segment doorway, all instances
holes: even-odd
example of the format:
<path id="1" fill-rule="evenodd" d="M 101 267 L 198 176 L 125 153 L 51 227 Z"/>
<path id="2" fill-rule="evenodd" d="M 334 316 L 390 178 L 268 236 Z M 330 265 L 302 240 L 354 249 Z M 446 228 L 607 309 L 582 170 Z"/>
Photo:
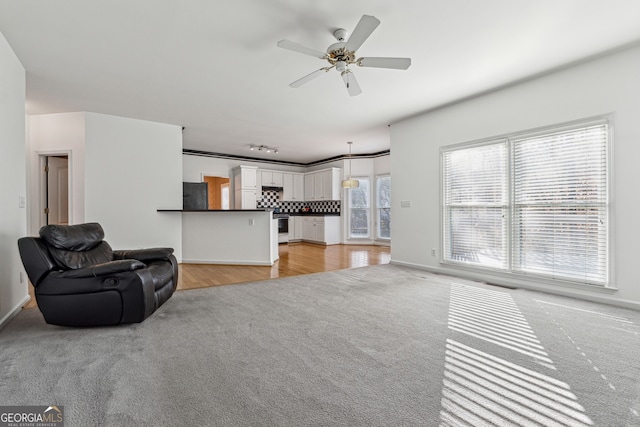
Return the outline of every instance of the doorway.
<path id="1" fill-rule="evenodd" d="M 216 176 L 203 176 L 202 180 L 208 184 L 208 205 L 211 210 L 229 209 L 229 185 L 230 179 L 228 178 Z"/>
<path id="2" fill-rule="evenodd" d="M 43 175 L 41 182 L 42 193 L 41 198 L 42 202 L 41 221 L 41 225 L 56 224 L 69 224 L 69 155 L 46 155 L 41 157 Z"/>

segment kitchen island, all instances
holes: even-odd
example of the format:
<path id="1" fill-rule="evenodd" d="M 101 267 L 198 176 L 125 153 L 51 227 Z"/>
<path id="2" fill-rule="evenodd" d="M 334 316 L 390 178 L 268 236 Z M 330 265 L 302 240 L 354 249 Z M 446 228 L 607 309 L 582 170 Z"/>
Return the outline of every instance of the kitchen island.
<path id="1" fill-rule="evenodd" d="M 265 209 L 247 210 L 190 210 L 158 209 L 158 212 L 174 212 L 182 215 L 182 263 L 219 264 L 252 265 L 272 266 L 279 258 L 278 251 L 278 222 L 273 217 L 273 212 Z"/>

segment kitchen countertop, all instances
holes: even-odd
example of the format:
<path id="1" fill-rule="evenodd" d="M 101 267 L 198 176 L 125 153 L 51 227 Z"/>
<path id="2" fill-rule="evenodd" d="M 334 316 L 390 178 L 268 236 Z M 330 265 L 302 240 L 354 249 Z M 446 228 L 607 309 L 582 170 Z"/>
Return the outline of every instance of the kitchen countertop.
<path id="1" fill-rule="evenodd" d="M 314 212 L 306 213 L 295 212 L 291 213 L 287 213 L 291 216 L 340 216 L 340 213 L 334 212 L 328 213 L 330 212 Z"/>
<path id="2" fill-rule="evenodd" d="M 212 213 L 229 212 L 268 212 L 270 211 L 274 213 L 274 216 L 278 215 L 282 216 L 286 215 L 291 216 L 340 216 L 340 213 L 336 212 L 310 212 L 306 213 L 296 212 L 281 212 L 277 213 L 270 209 L 235 209 L 217 210 L 213 209 L 205 210 L 195 210 L 173 209 L 157 209 L 158 212 L 181 212 L 185 213 L 194 212 L 199 213 L 208 212 Z"/>
<path id="3" fill-rule="evenodd" d="M 270 212 L 266 209 L 219 209 L 197 210 L 173 209 L 157 209 L 158 212 L 195 212 L 199 213 L 208 212 L 214 213 L 227 212 Z"/>

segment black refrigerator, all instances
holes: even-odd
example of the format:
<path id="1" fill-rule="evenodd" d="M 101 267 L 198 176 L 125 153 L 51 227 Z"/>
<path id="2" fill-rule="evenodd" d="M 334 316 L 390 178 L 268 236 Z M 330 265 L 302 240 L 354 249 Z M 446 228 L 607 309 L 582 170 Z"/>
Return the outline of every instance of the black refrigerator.
<path id="1" fill-rule="evenodd" d="M 208 184 L 205 182 L 183 182 L 183 210 L 208 210 Z"/>

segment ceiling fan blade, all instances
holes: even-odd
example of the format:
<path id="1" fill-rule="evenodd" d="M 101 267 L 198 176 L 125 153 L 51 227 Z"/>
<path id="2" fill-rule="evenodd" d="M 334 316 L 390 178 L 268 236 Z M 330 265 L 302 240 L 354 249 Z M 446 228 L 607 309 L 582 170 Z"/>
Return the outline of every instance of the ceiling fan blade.
<path id="1" fill-rule="evenodd" d="M 353 73 L 349 71 L 342 72 L 342 77 L 348 92 L 350 96 L 356 96 L 362 92 L 360 87 Z"/>
<path id="2" fill-rule="evenodd" d="M 381 23 L 378 19 L 373 16 L 363 15 L 345 45 L 345 50 L 352 51 L 356 51 L 367 39 L 377 27 Z"/>
<path id="3" fill-rule="evenodd" d="M 297 88 L 305 84 L 314 79 L 323 73 L 327 71 L 325 67 L 315 71 L 289 84 L 289 86 L 293 88 Z"/>
<path id="4" fill-rule="evenodd" d="M 326 56 L 326 53 L 321 51 L 304 46 L 295 42 L 291 41 L 285 39 L 278 42 L 277 45 L 278 47 L 309 55 L 317 57 L 323 60 Z"/>
<path id="5" fill-rule="evenodd" d="M 379 57 L 368 57 L 364 58 L 360 58 L 357 62 L 358 65 L 364 67 L 388 68 L 391 69 L 400 69 L 404 70 L 408 69 L 411 64 L 411 58 L 401 58 Z"/>

